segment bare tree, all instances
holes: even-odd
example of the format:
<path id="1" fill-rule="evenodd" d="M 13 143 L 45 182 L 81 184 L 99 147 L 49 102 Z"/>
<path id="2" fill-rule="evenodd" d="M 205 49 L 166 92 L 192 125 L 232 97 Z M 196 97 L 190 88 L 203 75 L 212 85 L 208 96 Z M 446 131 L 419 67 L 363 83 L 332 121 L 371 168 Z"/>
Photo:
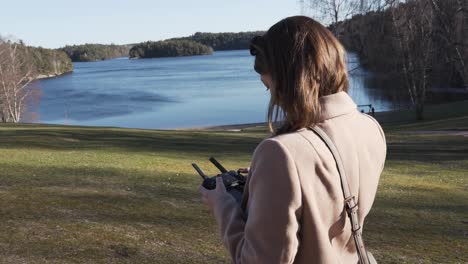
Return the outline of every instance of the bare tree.
<path id="1" fill-rule="evenodd" d="M 468 89 L 468 67 L 467 63 L 468 51 L 468 42 L 467 40 L 468 36 L 465 35 L 466 27 L 465 23 L 468 18 L 467 16 L 468 2 L 460 0 L 430 0 L 430 5 L 434 13 L 437 20 L 438 28 L 436 36 L 444 42 L 443 48 L 448 50 L 449 57 L 449 61 L 453 62 L 463 82 L 465 89 Z"/>
<path id="2" fill-rule="evenodd" d="M 424 108 L 427 89 L 430 85 L 429 73 L 431 72 L 433 53 L 433 28 L 434 16 L 429 0 L 408 0 L 404 1 L 392 0 L 388 0 L 392 16 L 392 21 L 396 34 L 396 42 L 398 49 L 398 54 L 395 54 L 398 58 L 403 69 L 403 77 L 412 103 L 416 110 L 416 116 L 418 120 L 424 119 Z M 401 4 L 405 5 L 405 8 L 398 8 Z"/>
<path id="3" fill-rule="evenodd" d="M 305 13 L 305 10 L 311 10 L 311 16 L 321 21 L 326 24 L 335 24 L 339 22 L 350 18 L 354 15 L 359 14 L 364 14 L 371 11 L 383 11 L 387 6 L 387 0 L 298 0 L 302 13 Z"/>
<path id="4" fill-rule="evenodd" d="M 380 12 L 385 10 L 388 6 L 388 1 L 386 0 L 370 0 L 366 3 L 368 4 L 364 7 L 367 7 L 363 10 L 371 11 L 375 11 Z"/>
<path id="5" fill-rule="evenodd" d="M 366 0 L 308 0 L 306 1 L 302 1 L 302 4 L 308 6 L 306 8 L 312 11 L 312 16 L 326 24 L 334 24 L 338 22 L 349 18 L 360 11 L 364 4 L 363 4 Z"/>
<path id="6" fill-rule="evenodd" d="M 34 80 L 36 76 L 36 71 L 27 47 L 18 43 L 7 41 L 0 41 L 0 110 L 1 120 L 4 122 L 12 122 L 16 123 L 20 121 L 23 114 L 26 110 L 28 100 L 35 94 L 35 88 L 31 84 Z"/>

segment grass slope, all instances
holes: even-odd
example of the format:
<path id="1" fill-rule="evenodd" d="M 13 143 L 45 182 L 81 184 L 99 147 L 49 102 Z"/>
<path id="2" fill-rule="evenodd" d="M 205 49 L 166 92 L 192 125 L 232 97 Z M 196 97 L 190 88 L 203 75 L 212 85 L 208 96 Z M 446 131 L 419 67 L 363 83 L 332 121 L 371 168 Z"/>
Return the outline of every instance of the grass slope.
<path id="1" fill-rule="evenodd" d="M 23 125 L 0 125 L 0 263 L 228 263 L 228 256 L 219 239 L 214 221 L 200 199 L 197 189 L 200 181 L 189 164 L 195 161 L 210 174 L 216 172 L 206 159 L 213 154 L 228 168 L 247 166 L 254 148 L 267 134 L 264 127 L 254 127 L 238 132 L 214 131 L 163 131 L 105 128 Z M 366 221 L 364 236 L 368 246 L 381 263 L 468 263 L 466 236 L 468 221 L 468 137 L 449 135 L 443 133 L 421 134 L 420 130 L 468 130 L 468 101 L 460 106 L 446 105 L 443 109 L 459 109 L 442 115 L 430 115 L 428 122 L 414 123 L 386 114 L 386 129 L 389 150 L 387 162 L 373 210 Z"/>

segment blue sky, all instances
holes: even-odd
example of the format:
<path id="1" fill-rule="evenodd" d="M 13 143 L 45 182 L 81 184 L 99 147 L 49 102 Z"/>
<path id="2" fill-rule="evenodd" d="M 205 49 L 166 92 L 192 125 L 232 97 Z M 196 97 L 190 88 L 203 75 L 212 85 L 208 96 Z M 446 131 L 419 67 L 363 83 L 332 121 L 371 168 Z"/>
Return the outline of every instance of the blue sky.
<path id="1" fill-rule="evenodd" d="M 202 0 L 194 1 L 126 0 L 81 0 L 77 1 L 59 0 L 17 0 L 13 1 L 1 0 L 0 34 L 4 36 L 13 36 L 24 41 L 29 45 L 55 48 L 70 44 L 97 43 L 113 43 L 120 44 L 135 43 L 150 40 L 157 40 L 190 35 L 198 31 L 205 32 L 233 32 L 259 30 L 266 30 L 274 23 L 285 17 L 300 14 L 300 8 L 296 0 Z"/>

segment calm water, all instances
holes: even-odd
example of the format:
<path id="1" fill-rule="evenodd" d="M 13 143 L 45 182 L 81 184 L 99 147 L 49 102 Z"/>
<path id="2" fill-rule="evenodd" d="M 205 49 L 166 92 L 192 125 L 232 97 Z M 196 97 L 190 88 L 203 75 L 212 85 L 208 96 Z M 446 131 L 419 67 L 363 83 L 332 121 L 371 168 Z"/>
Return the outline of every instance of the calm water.
<path id="1" fill-rule="evenodd" d="M 39 116 L 38 122 L 42 123 L 99 126 L 110 126 L 140 128 L 182 128 L 260 122 L 264 122 L 270 93 L 263 86 L 258 76 L 252 69 L 253 59 L 247 50 L 215 52 L 212 56 L 204 56 L 131 60 L 125 58 L 96 62 L 87 62 L 75 63 L 75 72 L 56 78 L 43 80 L 39 82 L 43 95 L 37 112 Z M 352 71 L 350 94 L 358 105 L 372 103 L 377 111 L 391 110 L 392 104 L 381 95 L 381 89 L 370 88 L 368 79 L 373 76 L 361 69 Z M 349 54 L 349 69 L 355 68 L 360 65 L 355 54 Z"/>

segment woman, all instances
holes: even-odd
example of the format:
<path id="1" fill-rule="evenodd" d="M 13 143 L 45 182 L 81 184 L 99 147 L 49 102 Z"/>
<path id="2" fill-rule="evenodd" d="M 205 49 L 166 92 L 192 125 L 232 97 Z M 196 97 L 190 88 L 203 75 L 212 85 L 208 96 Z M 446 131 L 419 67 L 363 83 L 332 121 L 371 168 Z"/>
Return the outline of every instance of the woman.
<path id="1" fill-rule="evenodd" d="M 202 197 L 215 216 L 225 245 L 230 253 L 234 263 L 358 263 L 359 259 L 344 201 L 340 178 L 334 158 L 327 146 L 310 128 L 317 126 L 327 133 L 338 150 L 347 176 L 351 192 L 355 197 L 358 221 L 361 227 L 373 203 L 386 155 L 386 144 L 382 129 L 374 119 L 359 112 L 356 105 L 348 95 L 348 79 L 344 49 L 331 32 L 314 20 L 301 16 L 287 18 L 272 26 L 264 36 L 254 38 L 251 45 L 251 52 L 255 57 L 255 68 L 271 95 L 268 113 L 268 123 L 273 136 L 262 141 L 255 150 L 241 206 L 227 193 L 223 184 L 218 180 L 216 190 L 207 190 L 200 186 Z"/>

